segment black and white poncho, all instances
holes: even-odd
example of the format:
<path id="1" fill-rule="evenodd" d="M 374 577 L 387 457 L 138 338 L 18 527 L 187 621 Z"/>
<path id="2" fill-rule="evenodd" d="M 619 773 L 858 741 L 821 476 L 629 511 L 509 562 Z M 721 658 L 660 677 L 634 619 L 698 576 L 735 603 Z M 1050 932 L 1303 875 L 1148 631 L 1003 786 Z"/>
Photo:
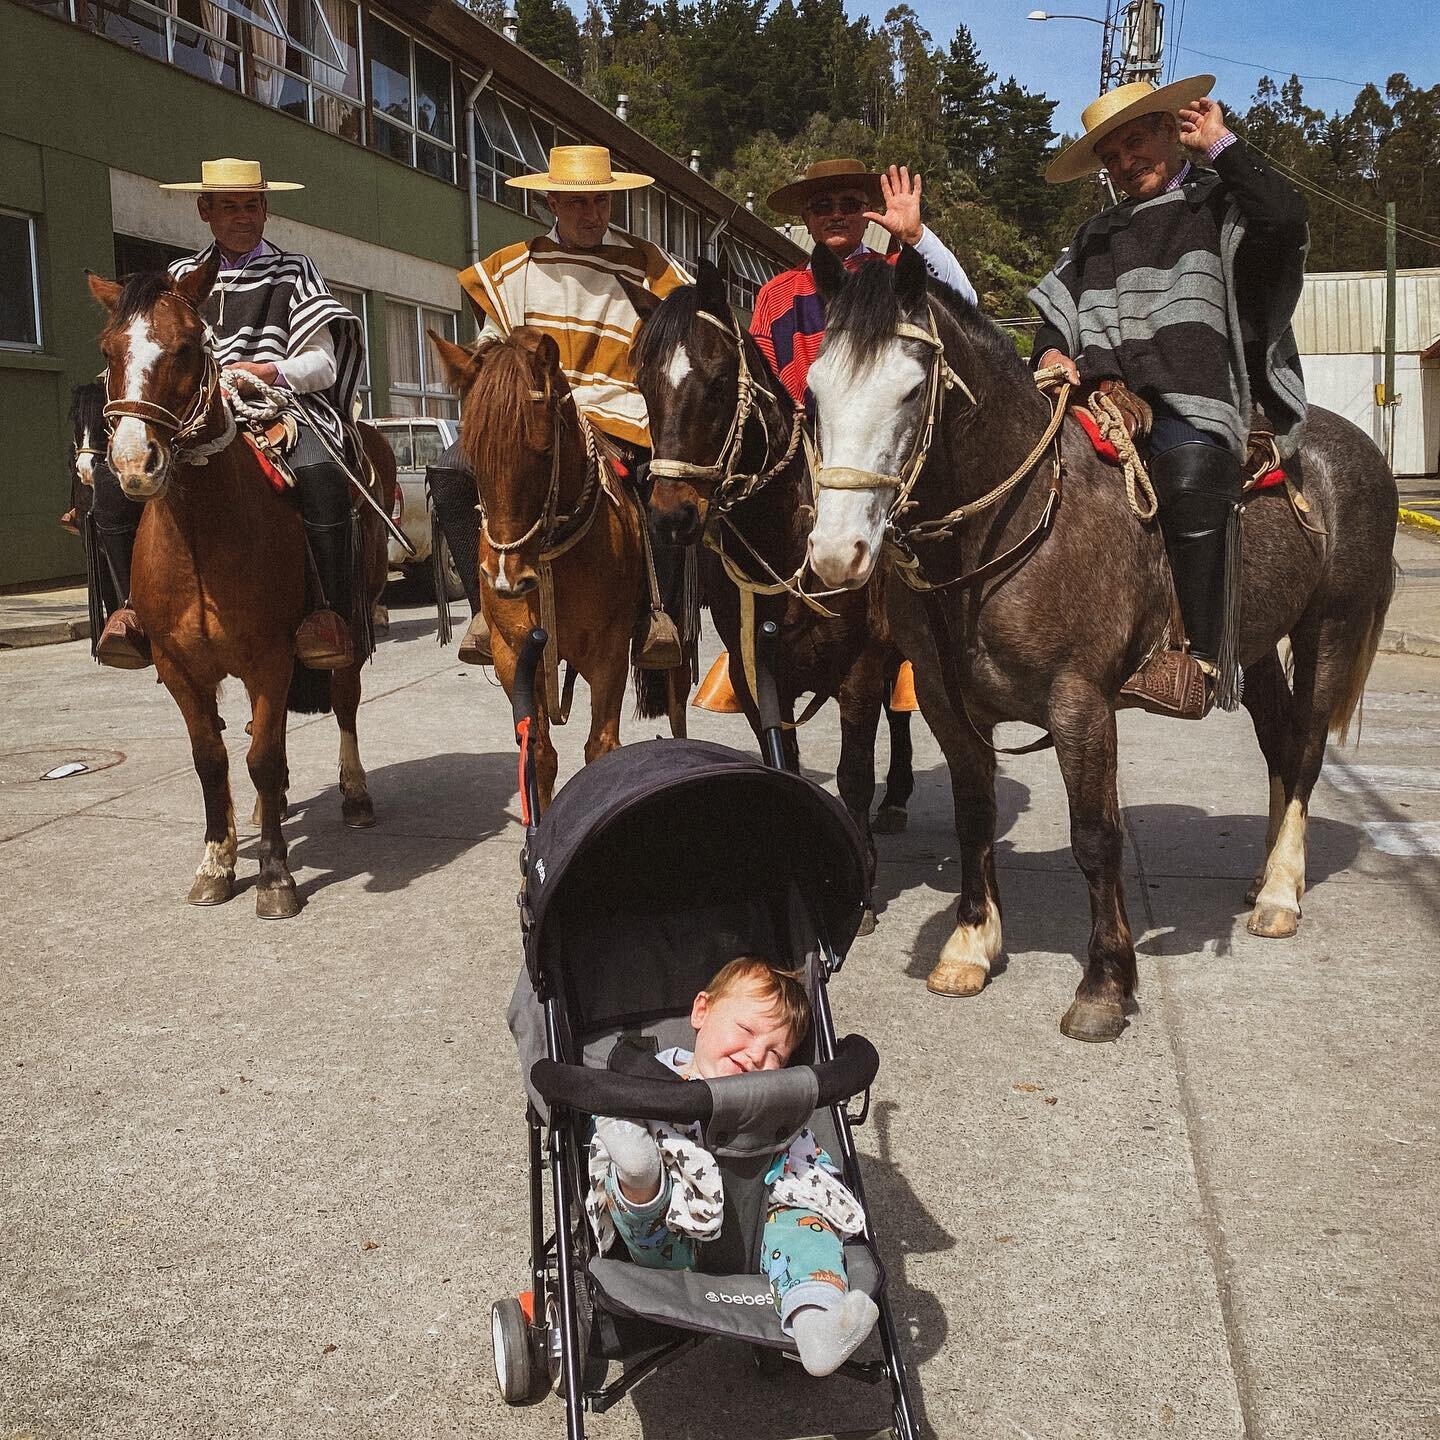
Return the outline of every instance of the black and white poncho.
<path id="1" fill-rule="evenodd" d="M 1250 157 L 1242 141 L 1216 157 L 1216 171 L 1196 169 L 1181 187 L 1146 201 L 1116 205 L 1081 226 L 1067 254 L 1029 295 L 1045 322 L 1034 347 L 1037 357 L 1052 345 L 1074 358 L 1087 385 L 1115 376 L 1148 401 L 1169 409 L 1244 458 L 1253 406 L 1259 404 L 1274 427 L 1282 456 L 1298 450 L 1307 406 L 1291 319 L 1302 288 L 1307 235 L 1303 200 L 1282 179 Z"/>
<path id="2" fill-rule="evenodd" d="M 240 362 L 274 363 L 296 355 L 327 324 L 335 351 L 336 379 L 328 389 L 294 395 L 301 414 L 337 461 L 349 469 L 347 431 L 352 430 L 352 405 L 364 371 L 363 331 L 360 320 L 331 295 L 316 265 L 304 254 L 283 252 L 266 242 L 264 252 L 239 269 L 222 268 L 201 313 L 212 329 L 215 356 L 221 368 Z M 214 245 L 197 254 L 174 262 L 168 269 L 179 279 L 209 262 Z"/>

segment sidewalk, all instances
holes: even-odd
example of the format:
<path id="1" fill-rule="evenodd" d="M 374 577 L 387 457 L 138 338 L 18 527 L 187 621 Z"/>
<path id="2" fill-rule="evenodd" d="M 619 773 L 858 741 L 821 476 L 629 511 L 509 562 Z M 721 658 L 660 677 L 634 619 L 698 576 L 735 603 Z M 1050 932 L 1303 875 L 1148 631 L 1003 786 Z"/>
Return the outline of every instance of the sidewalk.
<path id="1" fill-rule="evenodd" d="M 1440 658 L 1440 537 L 1402 524 L 1397 532 L 1394 556 L 1403 573 L 1390 608 L 1381 646 L 1383 651 Z M 73 588 L 0 596 L 0 650 L 63 642 L 90 637 L 84 587 Z"/>

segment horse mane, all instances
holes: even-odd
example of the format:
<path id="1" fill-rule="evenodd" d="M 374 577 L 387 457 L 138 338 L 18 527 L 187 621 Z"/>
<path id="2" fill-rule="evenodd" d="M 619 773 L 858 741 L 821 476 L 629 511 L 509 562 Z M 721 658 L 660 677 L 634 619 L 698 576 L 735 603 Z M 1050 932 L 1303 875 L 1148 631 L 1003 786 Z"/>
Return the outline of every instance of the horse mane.
<path id="1" fill-rule="evenodd" d="M 510 472 L 522 452 L 546 450 L 551 442 L 548 424 L 541 427 L 534 418 L 539 408 L 529 396 L 534 384 L 526 355 L 511 338 L 489 342 L 477 350 L 484 361 L 469 390 L 466 408 L 476 419 L 464 427 L 466 435 L 473 435 L 471 461 L 478 475 L 496 476 Z"/>
<path id="2" fill-rule="evenodd" d="M 139 272 L 127 278 L 116 304 L 111 323 L 117 326 L 143 315 L 148 315 L 162 297 L 173 289 L 174 279 L 167 270 Z"/>
<path id="3" fill-rule="evenodd" d="M 106 401 L 105 386 L 98 380 L 84 383 L 73 388 L 68 419 L 72 435 L 75 439 L 88 435 L 103 435 L 105 428 L 103 412 Z"/>
<path id="4" fill-rule="evenodd" d="M 698 286 L 692 283 L 677 287 L 668 294 L 640 328 L 632 353 L 637 382 L 643 389 L 652 377 L 653 370 L 667 361 L 674 349 L 688 337 L 701 306 Z"/>

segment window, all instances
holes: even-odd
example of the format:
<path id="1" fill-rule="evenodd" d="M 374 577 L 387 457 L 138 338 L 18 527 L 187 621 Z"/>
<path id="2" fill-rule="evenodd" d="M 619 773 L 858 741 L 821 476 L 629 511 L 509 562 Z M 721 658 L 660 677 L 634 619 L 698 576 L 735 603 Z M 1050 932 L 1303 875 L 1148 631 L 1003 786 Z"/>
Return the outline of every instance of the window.
<path id="1" fill-rule="evenodd" d="M 455 123 L 451 68 L 448 60 L 373 15 L 367 18 L 366 34 L 373 122 L 372 147 L 438 178 L 455 181 Z"/>
<path id="2" fill-rule="evenodd" d="M 505 185 L 508 178 L 548 169 L 550 146 L 577 143 L 562 132 L 558 139 L 555 125 L 514 100 L 497 94 L 491 85 L 479 95 L 476 106 L 479 132 L 476 157 L 480 175 L 480 192 L 498 203 L 528 215 L 548 227 L 554 222 L 542 192 L 519 189 Z"/>
<path id="3" fill-rule="evenodd" d="M 197 230 L 196 246 L 187 248 L 118 233 L 113 235 L 113 243 L 116 279 L 122 279 L 140 273 L 165 269 L 175 260 L 191 255 L 201 248 L 200 234 Z"/>
<path id="4" fill-rule="evenodd" d="M 426 415 L 459 420 L 459 401 L 448 388 L 426 331 L 432 330 L 453 342 L 457 339 L 458 313 L 433 309 L 402 300 L 388 299 L 386 306 L 387 344 L 391 385 L 389 414 L 395 416 Z"/>
<path id="5" fill-rule="evenodd" d="M 337 284 L 327 282 L 331 293 L 337 301 L 359 318 L 365 354 L 361 377 L 356 393 L 362 417 L 369 417 L 372 413 L 369 356 L 369 338 L 364 295 L 361 291 Z"/>
<path id="6" fill-rule="evenodd" d="M 38 351 L 41 343 L 40 315 L 34 220 L 30 216 L 0 209 L 0 346 Z"/>
<path id="7" fill-rule="evenodd" d="M 778 271 L 777 267 L 747 245 L 731 238 L 724 243 L 730 262 L 730 274 L 729 279 L 732 301 L 743 308 L 753 309 L 759 288 Z"/>

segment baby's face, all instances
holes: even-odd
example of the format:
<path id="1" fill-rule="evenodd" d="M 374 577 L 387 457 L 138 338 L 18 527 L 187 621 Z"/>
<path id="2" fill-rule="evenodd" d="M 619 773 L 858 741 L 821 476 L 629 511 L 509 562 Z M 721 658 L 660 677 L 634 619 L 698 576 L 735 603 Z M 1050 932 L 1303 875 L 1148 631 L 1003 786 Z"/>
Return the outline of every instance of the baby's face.
<path id="1" fill-rule="evenodd" d="M 795 1046 L 789 1030 L 781 1023 L 772 998 L 761 996 L 754 981 L 715 1000 L 704 992 L 697 996 L 692 1009 L 691 1023 L 697 1034 L 692 1069 L 699 1078 L 711 1079 L 785 1067 Z"/>

